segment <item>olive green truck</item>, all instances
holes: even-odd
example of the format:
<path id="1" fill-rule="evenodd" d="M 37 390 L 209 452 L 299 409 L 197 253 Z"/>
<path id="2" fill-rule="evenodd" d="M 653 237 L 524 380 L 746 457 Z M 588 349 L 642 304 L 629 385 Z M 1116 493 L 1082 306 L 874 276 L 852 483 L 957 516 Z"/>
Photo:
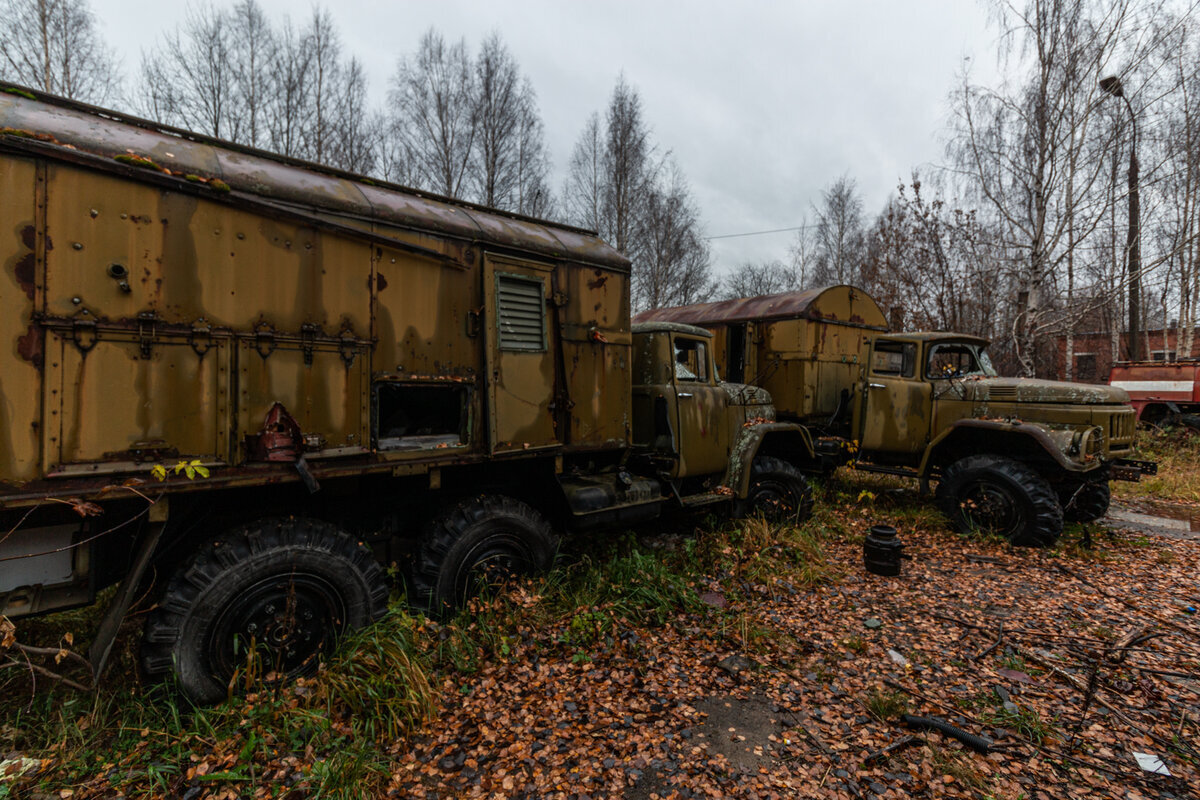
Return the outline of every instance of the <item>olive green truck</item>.
<path id="1" fill-rule="evenodd" d="M 416 604 L 437 611 L 460 604 L 479 580 L 548 567 L 560 531 L 610 528 L 704 505 L 800 517 L 812 504 L 807 483 L 791 463 L 813 459 L 810 434 L 797 422 L 778 422 L 766 390 L 717 381 L 710 332 L 673 323 L 630 324 L 629 262 L 593 233 L 440 198 L 4 85 L 0 113 L 0 612 L 12 618 L 87 604 L 106 586 L 117 586 L 89 652 L 94 670 L 101 670 L 117 628 L 135 599 L 146 598 L 141 666 L 151 679 L 174 674 L 184 693 L 199 701 L 217 699 L 250 652 L 268 659 L 263 673 L 308 671 L 340 631 L 380 616 L 389 596 L 385 567 L 400 564 Z"/>
<path id="2" fill-rule="evenodd" d="M 989 530 L 1020 544 L 1047 545 L 1057 540 L 1066 521 L 1092 521 L 1104 515 L 1109 507 L 1109 479 L 1135 480 L 1156 470 L 1154 463 L 1132 460 L 1136 415 L 1125 390 L 1107 386 L 999 377 L 988 356 L 985 339 L 956 333 L 894 333 L 878 304 L 861 289 L 843 285 L 790 293 L 656 310 L 638 315 L 637 321 L 668 321 L 702 326 L 713 333 L 718 366 L 724 376 L 768 389 L 781 419 L 799 422 L 813 430 L 818 458 L 809 467 L 829 468 L 851 463 L 860 469 L 918 478 L 923 492 L 936 480 L 939 504 L 958 531 Z"/>

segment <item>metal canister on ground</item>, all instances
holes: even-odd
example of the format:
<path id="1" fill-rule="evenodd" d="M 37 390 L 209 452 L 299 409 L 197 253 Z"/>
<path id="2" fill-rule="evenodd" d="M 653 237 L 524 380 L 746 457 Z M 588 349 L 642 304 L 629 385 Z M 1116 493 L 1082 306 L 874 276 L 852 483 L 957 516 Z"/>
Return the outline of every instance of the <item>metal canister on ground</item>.
<path id="1" fill-rule="evenodd" d="M 901 571 L 902 552 L 905 546 L 897 537 L 897 531 L 893 526 L 877 525 L 872 527 L 864 542 L 863 551 L 865 568 L 870 573 L 887 576 L 898 576 Z"/>

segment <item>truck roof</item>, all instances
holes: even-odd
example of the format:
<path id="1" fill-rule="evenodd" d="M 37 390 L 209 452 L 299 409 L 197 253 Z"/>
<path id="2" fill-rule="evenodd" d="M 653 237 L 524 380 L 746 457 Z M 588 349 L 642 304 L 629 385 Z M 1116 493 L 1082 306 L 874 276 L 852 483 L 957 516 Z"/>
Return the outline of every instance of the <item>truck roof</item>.
<path id="1" fill-rule="evenodd" d="M 642 312 L 634 318 L 635 322 L 663 321 L 705 325 L 749 321 L 802 318 L 882 331 L 888 330 L 886 317 L 874 299 L 860 289 L 847 285 L 835 285 L 787 293 L 688 305 Z"/>
<path id="2" fill-rule="evenodd" d="M 277 211 L 290 211 L 371 236 L 411 246 L 411 232 L 434 233 L 465 242 L 483 242 L 556 259 L 564 258 L 626 272 L 630 262 L 593 232 L 559 223 L 504 212 L 250 147 L 36 91 L 0 81 L 0 149 L 23 151 L 115 172 L 146 181 L 168 181 L 176 191 L 202 194 L 236 204 L 269 204 Z"/>
<path id="3" fill-rule="evenodd" d="M 652 321 L 648 322 L 634 323 L 631 327 L 632 333 L 644 333 L 673 332 L 686 334 L 706 338 L 712 338 L 712 333 L 704 328 L 680 323 Z"/>
<path id="4" fill-rule="evenodd" d="M 990 345 L 990 340 L 982 337 L 963 333 L 939 331 L 926 331 L 924 332 L 900 333 L 887 334 L 889 339 L 923 342 L 937 341 L 941 340 L 966 342 L 982 346 Z"/>

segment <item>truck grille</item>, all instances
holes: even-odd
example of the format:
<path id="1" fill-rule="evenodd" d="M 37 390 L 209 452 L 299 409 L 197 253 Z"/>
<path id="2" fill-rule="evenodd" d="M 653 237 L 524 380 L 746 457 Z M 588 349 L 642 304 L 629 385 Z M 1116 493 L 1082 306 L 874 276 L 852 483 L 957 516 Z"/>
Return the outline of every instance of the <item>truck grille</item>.
<path id="1" fill-rule="evenodd" d="M 1129 450 L 1132 446 L 1136 421 L 1136 414 L 1132 408 L 1112 414 L 1109 423 L 1109 451 L 1115 451 Z"/>

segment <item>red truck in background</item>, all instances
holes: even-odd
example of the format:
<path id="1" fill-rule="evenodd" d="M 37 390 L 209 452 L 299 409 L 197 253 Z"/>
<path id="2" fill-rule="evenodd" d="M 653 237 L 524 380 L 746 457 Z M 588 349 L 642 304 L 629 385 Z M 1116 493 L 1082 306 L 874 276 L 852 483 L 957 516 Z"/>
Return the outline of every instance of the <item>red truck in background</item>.
<path id="1" fill-rule="evenodd" d="M 1158 426 L 1166 424 L 1184 424 L 1200 430 L 1200 358 L 1170 362 L 1158 361 L 1118 362 L 1111 367 L 1109 382 L 1111 386 L 1124 389 L 1129 393 L 1131 403 L 1137 411 L 1139 421 Z"/>

